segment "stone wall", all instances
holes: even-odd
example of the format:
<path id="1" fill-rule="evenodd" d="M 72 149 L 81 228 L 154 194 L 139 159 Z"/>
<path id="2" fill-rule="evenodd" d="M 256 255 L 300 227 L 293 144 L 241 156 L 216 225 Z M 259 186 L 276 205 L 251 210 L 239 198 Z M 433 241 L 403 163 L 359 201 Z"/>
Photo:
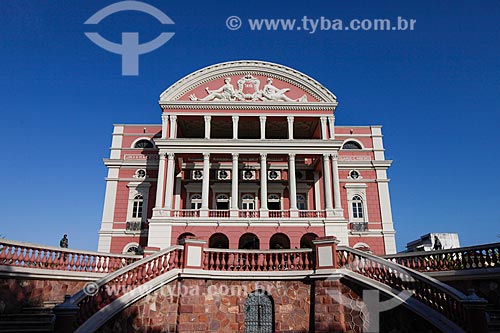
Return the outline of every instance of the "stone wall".
<path id="1" fill-rule="evenodd" d="M 72 295 L 81 290 L 88 281 L 53 279 L 32 279 L 15 277 L 2 277 L 0 280 L 0 299 L 5 305 L 4 313 L 17 313 L 22 307 L 37 306 L 41 306 L 44 302 L 59 303 L 63 301 L 66 294 Z"/>
<path id="2" fill-rule="evenodd" d="M 255 281 L 182 279 L 165 285 L 129 307 L 116 316 L 100 329 L 99 333 L 125 332 L 129 333 L 214 332 L 245 333 L 245 302 L 250 292 L 261 290 L 271 297 L 274 309 L 274 333 L 290 332 L 294 333 L 313 332 L 360 333 L 368 328 L 368 322 L 362 311 L 362 287 L 348 280 L 284 281 Z M 425 320 L 402 306 L 380 314 L 380 327 L 382 332 L 440 332 Z"/>

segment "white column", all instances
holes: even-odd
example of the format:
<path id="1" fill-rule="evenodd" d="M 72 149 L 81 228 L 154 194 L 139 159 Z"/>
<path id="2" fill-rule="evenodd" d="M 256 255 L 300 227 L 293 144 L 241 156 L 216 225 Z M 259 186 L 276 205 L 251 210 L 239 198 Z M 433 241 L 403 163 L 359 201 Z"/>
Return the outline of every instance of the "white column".
<path id="1" fill-rule="evenodd" d="M 264 140 L 266 137 L 266 116 L 261 116 L 259 117 L 260 121 L 260 126 L 261 140 Z"/>
<path id="2" fill-rule="evenodd" d="M 165 153 L 161 152 L 160 151 L 159 158 L 159 162 L 158 177 L 157 182 L 156 197 L 155 208 L 159 209 L 162 208 L 164 200 L 165 177 Z"/>
<path id="3" fill-rule="evenodd" d="M 333 116 L 329 116 L 328 119 L 329 128 L 330 140 L 334 140 L 335 138 L 335 128 L 334 130 L 335 117 Z"/>
<path id="4" fill-rule="evenodd" d="M 332 157 L 332 165 L 333 185 L 334 207 L 336 215 L 341 216 L 343 215 L 340 192 L 340 186 L 338 168 L 338 154 L 339 153 L 335 152 L 331 155 Z"/>
<path id="5" fill-rule="evenodd" d="M 208 216 L 209 192 L 209 174 L 210 170 L 209 166 L 210 162 L 210 153 L 203 153 L 203 170 L 202 191 L 202 202 L 201 211 L 200 213 L 205 216 Z"/>
<path id="6" fill-rule="evenodd" d="M 205 127 L 205 139 L 210 139 L 211 123 L 211 117 L 210 115 L 206 115 L 205 117 L 204 115 Z"/>
<path id="7" fill-rule="evenodd" d="M 231 195 L 231 215 L 237 218 L 239 209 L 238 205 L 239 199 L 238 183 L 239 179 L 238 160 L 239 154 L 237 153 L 233 153 L 232 156 L 232 165 L 231 184 L 232 188 Z"/>
<path id="8" fill-rule="evenodd" d="M 170 120 L 170 139 L 172 139 L 176 138 L 177 130 L 177 116 L 173 115 L 171 115 L 169 116 Z"/>
<path id="9" fill-rule="evenodd" d="M 289 116 L 287 117 L 288 127 L 288 138 L 289 140 L 293 140 L 294 136 L 293 129 L 294 131 L 294 118 L 293 116 Z"/>
<path id="10" fill-rule="evenodd" d="M 291 217 L 298 217 L 297 206 L 297 200 L 296 181 L 295 158 L 295 154 L 290 152 L 289 157 L 289 184 L 290 194 L 289 192 L 290 198 L 290 213 Z"/>
<path id="11" fill-rule="evenodd" d="M 325 203 L 325 207 L 326 211 L 331 213 L 333 209 L 332 204 L 332 187 L 330 171 L 330 161 L 329 154 L 323 154 L 323 175 L 324 181 Z"/>
<path id="12" fill-rule="evenodd" d="M 162 134 L 161 138 L 164 139 L 168 138 L 167 137 L 168 126 L 169 116 L 167 114 L 163 113 L 162 116 Z"/>
<path id="13" fill-rule="evenodd" d="M 326 130 L 327 118 L 325 117 L 320 117 L 321 127 L 321 136 L 322 140 L 326 140 L 327 138 L 327 128 Z"/>
<path id="14" fill-rule="evenodd" d="M 232 116 L 233 132 L 233 139 L 238 139 L 238 128 L 239 116 Z"/>
<path id="15" fill-rule="evenodd" d="M 168 153 L 167 155 L 168 159 L 167 166 L 166 191 L 165 189 L 165 209 L 169 209 L 168 210 L 172 209 L 173 193 L 174 185 L 175 165 L 174 161 L 175 157 L 175 153 Z"/>
<path id="16" fill-rule="evenodd" d="M 385 250 L 386 254 L 392 254 L 396 253 L 395 233 L 394 229 L 393 222 L 391 207 L 391 203 L 389 191 L 389 181 L 386 170 L 382 169 L 383 170 L 377 169 L 376 171 L 377 177 L 377 181 L 379 196 L 379 201 L 381 214 L 382 224 L 382 230 L 384 237 Z"/>
<path id="17" fill-rule="evenodd" d="M 261 208 L 260 206 L 261 213 L 261 217 L 267 217 L 268 215 L 267 198 L 267 155 L 265 154 L 260 154 L 261 160 L 260 176 L 261 194 Z"/>

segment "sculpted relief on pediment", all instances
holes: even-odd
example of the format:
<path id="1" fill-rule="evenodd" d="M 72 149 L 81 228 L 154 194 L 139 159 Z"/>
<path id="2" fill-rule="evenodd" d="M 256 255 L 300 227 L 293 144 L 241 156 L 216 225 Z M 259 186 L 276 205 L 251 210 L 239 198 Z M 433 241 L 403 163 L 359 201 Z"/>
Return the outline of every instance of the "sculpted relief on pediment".
<path id="1" fill-rule="evenodd" d="M 265 86 L 260 89 L 260 80 L 250 75 L 246 75 L 237 80 L 237 89 L 233 84 L 230 77 L 224 78 L 224 85 L 218 88 L 213 90 L 208 87 L 205 88 L 207 95 L 203 97 L 198 97 L 194 94 L 189 95 L 189 99 L 193 101 L 271 101 L 294 102 L 307 102 L 307 96 L 305 95 L 297 99 L 293 99 L 286 95 L 290 88 L 278 88 L 273 85 L 273 78 L 267 78 Z"/>

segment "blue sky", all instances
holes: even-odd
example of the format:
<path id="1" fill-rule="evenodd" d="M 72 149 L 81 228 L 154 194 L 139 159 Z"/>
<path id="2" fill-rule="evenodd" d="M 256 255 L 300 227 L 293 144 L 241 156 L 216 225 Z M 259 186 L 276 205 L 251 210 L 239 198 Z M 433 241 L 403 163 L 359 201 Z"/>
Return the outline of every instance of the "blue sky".
<path id="1" fill-rule="evenodd" d="M 137 12 L 116 13 L 92 28 L 83 24 L 92 14 L 115 1 L 1 0 L 0 5 L 0 85 L 1 139 L 5 148 L 0 165 L 2 179 L 0 233 L 9 239 L 56 245 L 63 233 L 69 234 L 70 247 L 95 250 L 102 211 L 106 171 L 101 158 L 108 157 L 113 123 L 159 123 L 161 111 L 157 104 L 159 94 L 174 82 L 193 71 L 212 64 L 229 60 L 254 59 L 280 63 L 308 74 L 330 89 L 340 100 L 335 119 L 338 125 L 382 125 L 387 158 L 395 160 L 389 172 L 393 212 L 399 251 L 408 242 L 428 232 L 458 232 L 463 245 L 497 242 L 500 232 L 499 155 L 500 55 L 500 4 L 499 0 L 457 1 L 323 1 L 292 2 L 254 1 L 243 4 L 236 1 L 145 1 L 166 13 L 176 24 L 165 26 L 146 14 Z M 313 34 L 303 31 L 251 31 L 246 20 L 256 18 L 287 18 L 300 20 L 303 16 L 344 20 L 403 17 L 416 20 L 415 31 L 317 31 Z M 175 32 L 175 36 L 161 48 L 140 57 L 140 76 L 128 77 L 121 76 L 121 58 L 98 47 L 84 36 L 85 31 L 95 31 L 111 41 L 120 42 L 122 32 L 139 32 L 141 43 L 149 41 L 162 32 Z M 240 30 L 232 31 L 225 26 L 226 17 L 238 15 L 244 23 Z"/>

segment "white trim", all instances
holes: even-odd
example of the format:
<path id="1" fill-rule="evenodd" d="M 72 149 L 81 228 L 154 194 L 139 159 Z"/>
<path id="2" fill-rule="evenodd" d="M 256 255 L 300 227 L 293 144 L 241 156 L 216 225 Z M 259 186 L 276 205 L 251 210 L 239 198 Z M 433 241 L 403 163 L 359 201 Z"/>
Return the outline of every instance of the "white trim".
<path id="1" fill-rule="evenodd" d="M 373 149 L 371 148 L 365 148 L 365 147 L 362 142 L 355 138 L 351 137 L 351 138 L 346 139 L 342 142 L 341 146 L 341 150 L 346 151 L 355 151 L 364 150 L 366 149 L 370 151 Z M 343 149 L 344 144 L 348 142 L 351 141 L 358 143 L 360 145 L 361 149 Z M 340 136 L 339 134 L 338 136 Z"/>

